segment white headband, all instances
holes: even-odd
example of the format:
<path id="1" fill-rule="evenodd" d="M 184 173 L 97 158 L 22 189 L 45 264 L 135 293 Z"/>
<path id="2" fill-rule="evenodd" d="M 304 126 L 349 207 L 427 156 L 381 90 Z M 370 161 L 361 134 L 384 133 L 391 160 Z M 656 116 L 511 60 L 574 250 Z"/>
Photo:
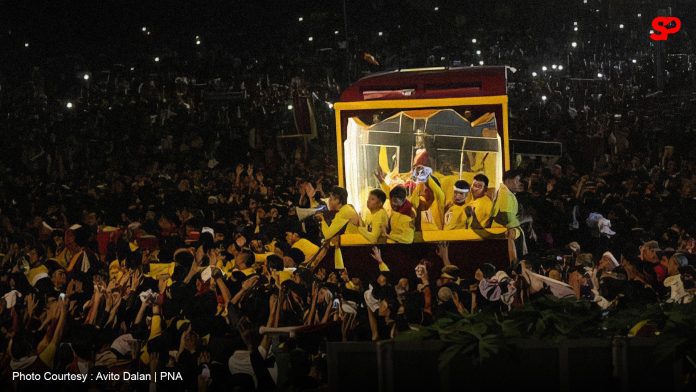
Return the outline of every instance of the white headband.
<path id="1" fill-rule="evenodd" d="M 459 192 L 466 193 L 470 191 L 470 189 L 465 189 L 454 187 L 454 191 L 457 192 Z"/>

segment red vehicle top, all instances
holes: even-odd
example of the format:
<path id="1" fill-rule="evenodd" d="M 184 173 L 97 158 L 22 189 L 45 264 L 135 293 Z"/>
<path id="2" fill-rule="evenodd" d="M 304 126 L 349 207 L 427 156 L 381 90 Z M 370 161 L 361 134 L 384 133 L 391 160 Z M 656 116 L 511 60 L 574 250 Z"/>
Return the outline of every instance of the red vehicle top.
<path id="1" fill-rule="evenodd" d="M 341 94 L 340 102 L 349 102 L 371 100 L 388 100 L 469 97 L 507 95 L 507 66 L 486 66 L 484 67 L 447 68 L 440 67 L 436 68 L 407 69 L 374 74 L 364 77 L 350 86 Z"/>

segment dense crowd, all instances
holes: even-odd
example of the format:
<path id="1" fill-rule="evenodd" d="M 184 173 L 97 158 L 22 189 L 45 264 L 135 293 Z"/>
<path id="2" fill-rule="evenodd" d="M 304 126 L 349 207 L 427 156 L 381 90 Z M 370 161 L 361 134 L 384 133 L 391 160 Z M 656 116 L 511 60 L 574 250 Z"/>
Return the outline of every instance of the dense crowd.
<path id="1" fill-rule="evenodd" d="M 182 372 L 183 381 L 157 384 L 168 389 L 311 390 L 327 386 L 326 341 L 387 339 L 449 313 L 504 312 L 537 295 L 570 296 L 608 308 L 639 302 L 690 302 L 696 283 L 696 116 L 692 42 L 681 38 L 669 51 L 692 55 L 666 58 L 665 86 L 655 83 L 655 51 L 638 24 L 619 25 L 589 12 L 576 32 L 571 17 L 552 38 L 530 27 L 519 33 L 450 32 L 436 48 L 415 39 L 408 44 L 381 34 L 362 48 L 375 54 L 381 69 L 349 40 L 354 52 L 346 68 L 342 51 L 314 51 L 301 58 L 290 48 L 264 56 L 231 54 L 222 47 L 203 47 L 193 56 L 172 52 L 131 65 L 115 65 L 100 73 L 87 71 L 84 58 L 57 59 L 63 68 L 42 63 L 24 74 L 21 82 L 0 78 L 0 111 L 3 116 L 0 174 L 0 352 L 3 385 L 11 384 L 13 370 L 82 374 L 127 370 L 144 374 L 170 370 Z M 510 126 L 512 138 L 562 142 L 563 154 L 551 157 L 513 155 L 513 168 L 503 179 L 519 205 L 516 218 L 524 242 L 509 269 L 483 264 L 472 277 L 462 274 L 446 243 L 435 245 L 443 270 L 434 270 L 427 259 L 409 276 L 394 276 L 388 268 L 399 260 L 383 260 L 379 245 L 365 261 L 380 274 L 373 280 L 321 262 L 330 236 L 320 219 L 298 220 L 296 209 L 315 206 L 328 197 L 328 209 L 339 210 L 347 202 L 337 182 L 331 103 L 337 100 L 346 75 L 410 65 L 465 65 L 509 65 Z M 309 137 L 291 108 L 307 98 L 316 109 L 316 132 Z M 384 202 L 395 195 L 375 193 L 372 203 Z M 475 46 L 459 47 L 475 34 L 479 41 Z"/>

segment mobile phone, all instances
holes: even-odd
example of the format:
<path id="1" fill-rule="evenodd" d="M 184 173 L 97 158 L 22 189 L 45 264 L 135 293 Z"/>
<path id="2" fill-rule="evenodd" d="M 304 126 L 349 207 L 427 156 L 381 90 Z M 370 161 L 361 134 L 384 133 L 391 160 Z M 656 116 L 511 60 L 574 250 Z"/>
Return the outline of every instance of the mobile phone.
<path id="1" fill-rule="evenodd" d="M 340 303 L 340 300 L 337 298 L 333 300 L 332 309 L 337 309 Z"/>

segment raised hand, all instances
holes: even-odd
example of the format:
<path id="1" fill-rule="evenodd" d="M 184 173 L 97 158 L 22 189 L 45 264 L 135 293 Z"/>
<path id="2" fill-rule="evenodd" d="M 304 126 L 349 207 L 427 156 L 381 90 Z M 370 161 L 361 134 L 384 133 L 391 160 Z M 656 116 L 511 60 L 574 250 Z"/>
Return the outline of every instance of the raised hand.
<path id="1" fill-rule="evenodd" d="M 380 249 L 376 246 L 373 246 L 372 250 L 371 257 L 378 262 L 383 262 Z"/>
<path id="2" fill-rule="evenodd" d="M 314 198 L 316 194 L 316 190 L 313 185 L 309 182 L 306 182 L 304 185 L 306 193 L 308 198 L 312 199 Z"/>
<path id="3" fill-rule="evenodd" d="M 381 169 L 377 168 L 379 169 L 375 169 L 375 170 L 373 173 L 378 181 L 381 183 L 382 182 L 384 182 L 385 176 Z"/>
<path id="4" fill-rule="evenodd" d="M 448 261 L 448 242 L 441 242 L 437 244 L 436 253 L 443 261 L 447 259 Z"/>

